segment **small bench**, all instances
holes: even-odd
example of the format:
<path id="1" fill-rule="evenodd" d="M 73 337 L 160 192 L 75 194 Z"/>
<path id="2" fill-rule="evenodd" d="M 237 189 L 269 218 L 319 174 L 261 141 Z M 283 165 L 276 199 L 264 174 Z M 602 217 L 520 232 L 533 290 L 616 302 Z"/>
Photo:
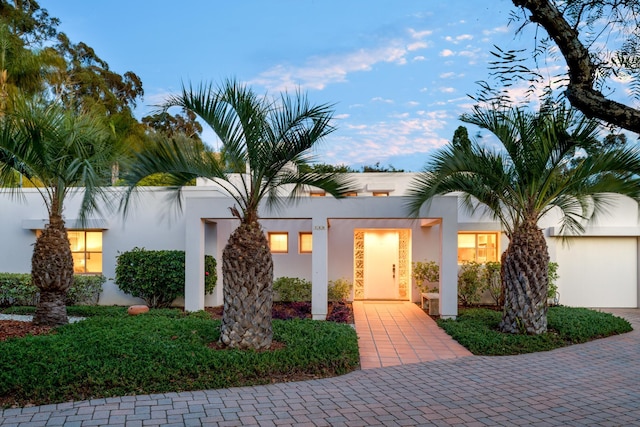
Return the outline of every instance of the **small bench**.
<path id="1" fill-rule="evenodd" d="M 427 310 L 428 314 L 436 316 L 439 315 L 439 293 L 421 293 L 421 300 L 422 308 Z"/>

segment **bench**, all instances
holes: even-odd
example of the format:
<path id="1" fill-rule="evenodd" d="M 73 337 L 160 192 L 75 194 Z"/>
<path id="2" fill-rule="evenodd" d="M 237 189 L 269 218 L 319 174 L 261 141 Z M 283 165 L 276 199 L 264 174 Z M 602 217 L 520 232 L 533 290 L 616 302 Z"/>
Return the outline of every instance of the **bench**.
<path id="1" fill-rule="evenodd" d="M 439 315 L 439 293 L 421 293 L 422 301 L 421 299 L 422 308 L 427 310 L 428 314 L 436 316 Z"/>

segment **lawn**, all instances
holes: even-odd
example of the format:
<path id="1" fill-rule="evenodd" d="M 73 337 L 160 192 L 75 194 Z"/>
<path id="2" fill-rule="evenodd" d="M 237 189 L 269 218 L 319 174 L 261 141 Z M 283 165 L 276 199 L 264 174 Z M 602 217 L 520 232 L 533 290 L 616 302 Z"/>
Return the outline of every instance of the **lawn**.
<path id="1" fill-rule="evenodd" d="M 548 332 L 541 335 L 522 335 L 506 334 L 498 332 L 498 325 L 501 319 L 501 312 L 487 309 L 465 309 L 461 310 L 456 320 L 438 320 L 438 325 L 456 340 L 476 355 L 512 355 L 551 350 L 569 345 L 581 343 L 600 338 L 631 331 L 632 328 L 628 321 L 610 314 L 583 308 L 576 308 L 559 306 L 549 308 L 548 315 Z"/>
<path id="2" fill-rule="evenodd" d="M 50 334 L 11 339 L 0 343 L 0 406 L 43 404 L 102 397 L 170 392 L 188 390 L 221 388 L 342 375 L 359 367 L 359 356 L 355 331 L 350 325 L 308 320 L 273 320 L 274 340 L 279 343 L 278 349 L 260 352 L 218 349 L 216 345 L 219 335 L 219 320 L 212 320 L 208 313 L 200 312 L 187 315 L 177 310 L 153 310 L 145 315 L 127 316 L 125 308 L 101 307 L 69 309 L 69 315 L 92 316 L 81 322 L 60 327 Z"/>

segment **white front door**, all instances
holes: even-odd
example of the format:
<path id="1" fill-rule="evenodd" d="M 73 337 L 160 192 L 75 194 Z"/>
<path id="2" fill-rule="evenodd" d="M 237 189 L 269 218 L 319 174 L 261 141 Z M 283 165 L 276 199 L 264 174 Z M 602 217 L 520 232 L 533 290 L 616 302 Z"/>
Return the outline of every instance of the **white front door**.
<path id="1" fill-rule="evenodd" d="M 399 232 L 392 230 L 369 230 L 364 233 L 364 298 L 380 300 L 389 299 L 399 299 L 398 272 L 399 250 Z"/>

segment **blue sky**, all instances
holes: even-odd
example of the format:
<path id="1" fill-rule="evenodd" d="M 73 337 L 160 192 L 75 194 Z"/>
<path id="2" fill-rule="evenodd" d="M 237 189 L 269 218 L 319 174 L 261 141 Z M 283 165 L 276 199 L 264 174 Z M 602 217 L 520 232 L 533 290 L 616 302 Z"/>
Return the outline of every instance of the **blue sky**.
<path id="1" fill-rule="evenodd" d="M 394 1 L 386 0 L 264 0 L 213 1 L 197 0 L 170 1 L 76 0 L 41 0 L 40 5 L 62 21 L 59 30 L 65 32 L 73 42 L 85 41 L 117 72 L 133 71 L 142 78 L 145 96 L 135 112 L 140 119 L 168 94 L 178 92 L 182 82 L 219 82 L 231 76 L 249 84 L 259 93 L 277 94 L 281 90 L 305 89 L 313 103 L 335 103 L 336 131 L 324 141 L 318 153 L 318 161 L 334 164 L 344 163 L 355 167 L 378 162 L 411 171 L 420 170 L 433 149 L 446 144 L 460 124 L 459 115 L 470 111 L 472 102 L 467 95 L 477 92 L 476 81 L 488 79 L 490 51 L 497 43 L 502 49 L 533 48 L 531 32 L 515 36 L 516 24 L 509 24 L 510 11 L 515 10 L 509 0 Z M 215 137 L 206 131 L 203 139 L 215 146 Z"/>

